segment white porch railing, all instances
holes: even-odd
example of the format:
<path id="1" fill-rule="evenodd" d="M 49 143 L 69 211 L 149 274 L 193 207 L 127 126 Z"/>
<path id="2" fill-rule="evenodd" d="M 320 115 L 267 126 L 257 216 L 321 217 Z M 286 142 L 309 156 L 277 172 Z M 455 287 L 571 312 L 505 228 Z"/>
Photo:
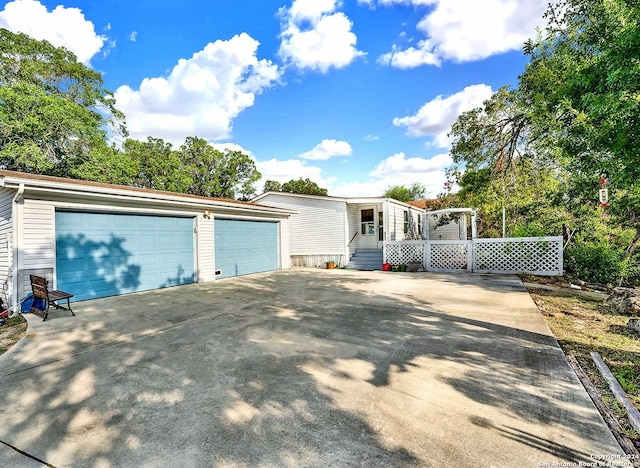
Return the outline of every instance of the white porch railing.
<path id="1" fill-rule="evenodd" d="M 401 264 L 416 260 L 421 261 L 425 270 L 437 272 L 459 272 L 502 273 L 506 274 L 519 273 L 552 276 L 561 276 L 563 271 L 563 244 L 561 235 L 556 237 L 538 237 L 487 239 L 475 239 L 468 241 L 445 240 L 431 241 L 407 241 L 385 242 L 383 259 L 386 263 Z"/>

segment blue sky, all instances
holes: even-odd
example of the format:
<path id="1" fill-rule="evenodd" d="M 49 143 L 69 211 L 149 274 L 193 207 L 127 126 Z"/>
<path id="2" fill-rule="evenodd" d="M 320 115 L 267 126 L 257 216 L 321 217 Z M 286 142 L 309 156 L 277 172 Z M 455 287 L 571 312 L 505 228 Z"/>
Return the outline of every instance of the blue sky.
<path id="1" fill-rule="evenodd" d="M 549 0 L 340 0 L 184 0 L 177 2 L 138 0 L 16 0 L 0 3 L 0 26 L 73 50 L 79 60 L 103 74 L 106 88 L 114 92 L 118 108 L 126 114 L 130 137 L 143 140 L 148 136 L 163 138 L 178 147 L 187 136 L 199 136 L 222 148 L 240 149 L 254 158 L 263 178 L 256 186 L 259 193 L 266 178 L 282 182 L 299 177 L 312 179 L 335 196 L 380 196 L 388 186 L 424 183 L 431 198 L 442 191 L 446 169 L 450 164 L 448 130 L 460 113 L 478 106 L 501 86 L 515 84 L 527 61 L 521 52 L 523 42 L 544 24 L 542 16 Z"/>

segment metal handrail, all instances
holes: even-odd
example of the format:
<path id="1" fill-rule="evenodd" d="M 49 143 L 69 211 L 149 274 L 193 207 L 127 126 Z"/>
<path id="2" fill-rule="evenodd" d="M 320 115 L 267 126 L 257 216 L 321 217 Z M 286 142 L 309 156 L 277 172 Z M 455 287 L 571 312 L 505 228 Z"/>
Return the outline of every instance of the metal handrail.
<path id="1" fill-rule="evenodd" d="M 350 245 L 358 234 L 358 231 L 356 231 L 351 239 L 348 244 L 349 247 Z"/>

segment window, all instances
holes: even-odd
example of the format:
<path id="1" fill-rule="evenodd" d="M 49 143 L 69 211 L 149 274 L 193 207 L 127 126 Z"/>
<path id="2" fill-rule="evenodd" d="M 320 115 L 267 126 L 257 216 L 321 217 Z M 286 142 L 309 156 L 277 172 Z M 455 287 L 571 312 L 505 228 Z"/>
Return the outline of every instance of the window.
<path id="1" fill-rule="evenodd" d="M 418 235 L 421 236 L 423 235 L 422 215 L 419 215 L 418 218 Z"/>
<path id="2" fill-rule="evenodd" d="M 405 210 L 403 214 L 404 216 L 404 232 L 406 235 L 409 231 L 409 214 L 407 210 Z"/>
<path id="3" fill-rule="evenodd" d="M 374 209 L 361 209 L 361 235 L 375 235 L 374 214 Z"/>
<path id="4" fill-rule="evenodd" d="M 361 211 L 361 222 L 373 222 L 374 218 L 374 210 L 372 209 L 364 209 L 362 210 Z"/>

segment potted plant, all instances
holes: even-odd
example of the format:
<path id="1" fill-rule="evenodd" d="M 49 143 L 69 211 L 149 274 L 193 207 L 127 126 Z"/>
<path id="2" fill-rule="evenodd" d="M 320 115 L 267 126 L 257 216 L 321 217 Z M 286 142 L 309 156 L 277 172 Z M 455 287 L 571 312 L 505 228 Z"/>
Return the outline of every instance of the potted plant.
<path id="1" fill-rule="evenodd" d="M 410 272 L 417 272 L 420 268 L 422 266 L 422 262 L 418 260 L 412 260 L 407 263 L 407 270 Z"/>
<path id="2" fill-rule="evenodd" d="M 335 262 L 333 261 L 329 261 L 325 262 L 326 269 L 334 269 L 335 267 Z"/>

